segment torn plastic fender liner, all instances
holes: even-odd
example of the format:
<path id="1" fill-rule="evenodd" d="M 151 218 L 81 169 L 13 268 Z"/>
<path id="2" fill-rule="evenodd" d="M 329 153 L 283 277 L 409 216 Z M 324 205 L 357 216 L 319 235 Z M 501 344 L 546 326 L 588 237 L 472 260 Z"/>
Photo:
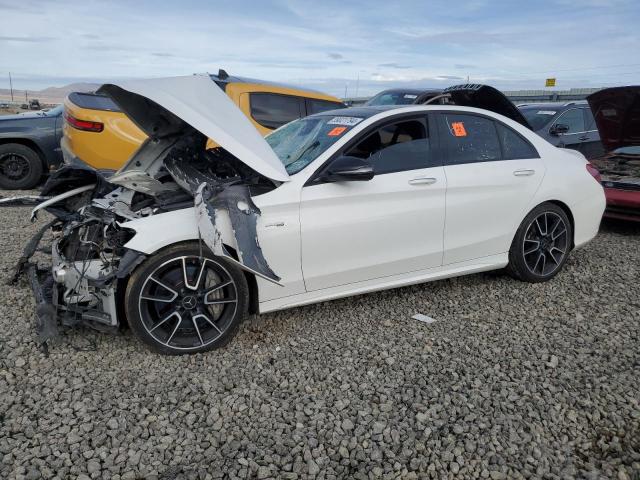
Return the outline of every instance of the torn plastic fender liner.
<path id="1" fill-rule="evenodd" d="M 188 162 L 172 158 L 165 160 L 164 165 L 176 183 L 182 188 L 193 195 L 197 226 L 201 238 L 214 254 L 224 257 L 237 264 L 241 268 L 269 281 L 280 285 L 280 277 L 271 269 L 263 255 L 257 236 L 257 220 L 261 213 L 260 209 L 254 203 L 247 185 L 238 182 L 243 180 L 239 177 L 223 180 L 200 171 Z M 236 240 L 238 260 L 230 254 L 222 242 L 222 235 L 217 226 L 217 212 L 218 208 L 228 212 L 234 236 Z"/>
<path id="2" fill-rule="evenodd" d="M 261 212 L 252 200 L 247 185 L 234 185 L 214 187 L 204 181 L 196 191 L 194 203 L 197 223 L 201 238 L 214 254 L 222 256 L 238 264 L 241 268 L 279 285 L 280 277 L 271 269 L 263 255 L 257 236 L 257 219 Z M 223 209 L 228 212 L 237 245 L 238 261 L 233 257 L 223 245 L 221 232 L 217 229 L 217 209 Z"/>

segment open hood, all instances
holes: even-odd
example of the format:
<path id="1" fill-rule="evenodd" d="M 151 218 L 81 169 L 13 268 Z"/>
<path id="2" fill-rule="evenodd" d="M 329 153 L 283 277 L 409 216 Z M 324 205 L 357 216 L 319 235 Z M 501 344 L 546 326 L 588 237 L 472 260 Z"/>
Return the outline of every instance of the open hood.
<path id="1" fill-rule="evenodd" d="M 463 84 L 452 86 L 447 88 L 442 92 L 449 94 L 455 105 L 479 108 L 491 111 L 500 114 L 517 122 L 530 129 L 532 129 L 529 123 L 515 105 L 501 92 L 494 88 L 487 85 L 477 84 Z"/>
<path id="2" fill-rule="evenodd" d="M 288 181 L 289 177 L 283 165 L 275 153 L 245 115 L 214 82 L 207 74 L 188 76 L 121 82 L 103 85 L 96 93 L 108 95 L 133 122 L 151 138 L 160 139 L 195 129 L 217 143 L 226 150 L 255 171 L 273 180 L 280 181 Z M 127 170 L 128 164 L 120 170 Z"/>
<path id="3" fill-rule="evenodd" d="M 623 147 L 640 146 L 640 86 L 628 86 L 603 89 L 586 97 L 593 113 L 602 143 L 608 152 Z"/>

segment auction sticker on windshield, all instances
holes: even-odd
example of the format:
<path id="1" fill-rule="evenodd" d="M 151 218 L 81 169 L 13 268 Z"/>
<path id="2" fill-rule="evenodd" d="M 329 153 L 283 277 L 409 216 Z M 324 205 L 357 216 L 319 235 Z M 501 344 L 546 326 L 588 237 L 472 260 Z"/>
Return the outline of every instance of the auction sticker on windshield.
<path id="1" fill-rule="evenodd" d="M 338 136 L 342 134 L 347 128 L 348 127 L 336 127 L 327 133 L 328 136 Z"/>
<path id="2" fill-rule="evenodd" d="M 333 118 L 327 122 L 327 124 L 334 125 L 349 126 L 353 126 L 357 124 L 363 120 L 363 118 L 355 117 L 335 117 Z"/>

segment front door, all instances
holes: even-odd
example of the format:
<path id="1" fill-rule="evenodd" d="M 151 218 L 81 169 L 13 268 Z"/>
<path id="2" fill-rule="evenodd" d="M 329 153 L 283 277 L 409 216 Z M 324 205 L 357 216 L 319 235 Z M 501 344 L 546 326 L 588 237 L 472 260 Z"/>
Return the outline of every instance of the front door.
<path id="1" fill-rule="evenodd" d="M 368 181 L 358 181 L 309 184 L 302 189 L 300 213 L 303 274 L 307 291 L 312 291 L 436 267 L 442 264 L 443 233 L 445 206 L 446 180 L 441 160 L 436 152 L 426 116 L 403 117 L 362 133 L 360 139 L 350 143 L 342 154 L 367 159 L 374 169 L 375 177 Z"/>

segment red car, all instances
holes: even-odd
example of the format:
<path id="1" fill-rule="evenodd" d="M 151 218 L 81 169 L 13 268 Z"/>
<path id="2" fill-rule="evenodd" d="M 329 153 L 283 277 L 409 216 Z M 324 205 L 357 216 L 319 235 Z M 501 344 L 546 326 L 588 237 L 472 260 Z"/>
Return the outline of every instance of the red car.
<path id="1" fill-rule="evenodd" d="M 628 86 L 604 89 L 590 95 L 587 99 L 593 113 L 606 154 L 590 161 L 599 170 L 607 201 L 607 206 L 604 216 L 607 217 L 640 222 L 640 86 Z"/>

